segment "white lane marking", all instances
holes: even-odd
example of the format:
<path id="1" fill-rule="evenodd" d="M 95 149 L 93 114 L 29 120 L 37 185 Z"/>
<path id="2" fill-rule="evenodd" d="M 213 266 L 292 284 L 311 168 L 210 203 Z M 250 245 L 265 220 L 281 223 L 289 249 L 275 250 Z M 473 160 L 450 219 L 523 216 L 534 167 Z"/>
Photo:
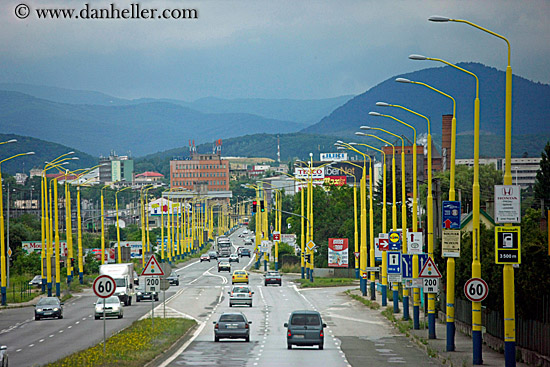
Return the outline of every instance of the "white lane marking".
<path id="1" fill-rule="evenodd" d="M 55 336 L 52 334 L 48 336 L 51 338 Z"/>
<path id="2" fill-rule="evenodd" d="M 40 338 L 39 343 L 41 343 L 46 339 L 41 339 Z"/>
<path id="3" fill-rule="evenodd" d="M 79 321 L 78 321 L 74 324 L 79 324 L 81 322 Z"/>
<path id="4" fill-rule="evenodd" d="M 59 330 L 59 333 L 62 333 L 63 331 L 64 330 Z"/>
<path id="5" fill-rule="evenodd" d="M 328 316 L 332 318 L 337 318 L 352 321 L 356 322 L 360 322 L 369 324 L 378 325 L 385 325 L 385 323 L 383 322 L 366 320 L 362 319 L 354 318 L 346 316 L 329 313 L 328 313 L 324 316 Z M 330 330 L 328 331 L 332 333 L 332 331 Z"/>
<path id="6" fill-rule="evenodd" d="M 68 329 L 71 329 L 72 327 L 72 325 L 68 326 Z"/>
<path id="7" fill-rule="evenodd" d="M 16 352 L 18 352 L 22 351 L 22 349 L 17 349 Z"/>
<path id="8" fill-rule="evenodd" d="M 87 319 L 85 318 L 81 319 L 84 321 Z M 89 318 L 91 316 L 90 314 Z"/>
<path id="9" fill-rule="evenodd" d="M 35 344 L 30 344 L 29 347 L 33 347 L 34 345 Z"/>

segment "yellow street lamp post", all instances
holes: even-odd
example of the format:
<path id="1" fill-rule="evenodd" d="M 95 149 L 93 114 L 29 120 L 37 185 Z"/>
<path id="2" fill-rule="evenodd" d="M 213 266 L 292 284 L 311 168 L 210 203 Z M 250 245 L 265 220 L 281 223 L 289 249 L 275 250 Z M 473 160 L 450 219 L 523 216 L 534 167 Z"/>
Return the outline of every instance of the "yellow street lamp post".
<path id="1" fill-rule="evenodd" d="M 512 185 L 511 164 L 512 132 L 512 70 L 510 62 L 511 56 L 511 49 L 510 42 L 505 37 L 469 21 L 438 16 L 433 16 L 428 19 L 435 22 L 447 22 L 449 21 L 463 23 L 467 24 L 501 39 L 505 41 L 507 45 L 507 61 L 505 91 L 505 162 L 504 185 Z M 505 264 L 503 270 L 504 315 L 505 367 L 511 367 L 516 365 L 515 349 L 516 345 L 515 320 L 515 296 L 514 269 L 511 264 Z M 481 353 L 476 357 L 474 354 L 474 364 L 478 362 L 482 364 Z"/>
<path id="2" fill-rule="evenodd" d="M 384 132 L 400 139 L 402 144 L 401 151 L 401 213 L 402 245 L 402 253 L 407 254 L 407 216 L 406 193 L 405 156 L 404 141 L 403 137 L 384 129 L 380 128 L 365 126 L 361 126 L 361 129 L 368 130 L 376 130 Z M 409 320 L 409 292 L 407 288 L 403 287 L 403 320 Z M 362 135 L 364 133 L 355 133 L 358 135 Z M 394 312 L 395 310 L 395 302 L 394 304 Z"/>
<path id="3" fill-rule="evenodd" d="M 455 351 L 455 324 L 454 319 L 455 311 L 454 307 L 455 301 L 455 261 L 453 257 L 447 257 L 446 304 L 447 340 L 446 351 Z M 396 81 L 403 83 L 410 83 L 424 86 L 452 100 L 453 104 L 453 114 L 451 126 L 451 140 L 450 171 L 449 201 L 455 201 L 455 164 L 456 142 L 456 102 L 453 97 L 423 82 L 413 81 L 403 78 L 397 78 Z"/>
<path id="4" fill-rule="evenodd" d="M 369 174 L 372 167 L 372 160 L 370 156 L 360 151 L 349 144 L 345 143 L 342 141 L 336 141 L 337 149 L 346 149 L 351 150 L 363 156 L 363 168 L 350 162 L 347 162 L 362 169 L 362 176 L 360 182 L 360 195 L 361 211 L 360 215 L 361 231 L 361 239 L 359 264 L 360 270 L 360 290 L 365 297 L 367 294 L 366 278 L 367 274 L 366 270 L 367 264 L 367 235 L 366 212 L 366 159 L 369 158 Z M 372 211 L 372 176 L 369 176 L 369 182 L 371 190 L 370 192 L 371 200 L 370 202 Z M 371 282 L 374 282 L 374 273 L 371 272 Z M 371 298 L 374 294 L 373 287 L 371 284 Z M 373 246 L 373 237 L 371 232 L 371 246 Z M 371 215 L 370 222 L 373 219 Z"/>
<path id="5" fill-rule="evenodd" d="M 117 246 L 118 244 L 117 253 L 117 263 L 122 263 L 121 249 L 120 236 L 119 214 L 118 205 L 118 193 L 128 189 L 131 189 L 131 185 L 115 192 L 115 200 L 116 212 L 117 232 Z"/>
<path id="6" fill-rule="evenodd" d="M 418 212 L 417 205 L 418 201 L 417 196 L 417 146 L 416 147 L 417 134 L 416 129 L 411 125 L 390 115 L 382 114 L 375 112 L 369 112 L 369 115 L 374 116 L 380 116 L 390 118 L 412 129 L 414 133 L 413 138 L 413 180 L 412 184 L 413 188 L 412 221 L 412 228 L 413 232 L 418 232 Z M 420 327 L 419 319 L 420 299 L 420 288 L 413 288 L 413 328 L 417 331 Z M 413 261 L 412 272 L 413 278 L 418 278 L 419 270 L 418 255 L 413 255 Z M 376 105 L 382 107 L 398 107 L 398 105 L 394 105 L 384 102 L 377 102 Z"/>
<path id="7" fill-rule="evenodd" d="M 6 253 L 4 233 L 4 227 L 3 204 L 3 191 L 0 184 L 0 249 L 1 253 L 0 257 L 1 277 L 1 304 L 6 306 L 7 296 L 7 270 Z M 2 163 L 20 156 L 36 154 L 33 152 L 28 152 L 26 153 L 17 154 L 11 157 L 4 159 L 0 161 L 0 168 Z M 0 181 L 1 179 L 1 168 L 0 170 Z M 8 141 L 7 143 L 13 141 Z"/>
<path id="8" fill-rule="evenodd" d="M 472 221 L 473 231 L 472 238 L 473 242 L 472 247 L 473 254 L 472 259 L 472 278 L 481 278 L 480 236 L 480 198 L 479 175 L 479 118 L 480 111 L 479 88 L 479 79 L 474 73 L 441 59 L 428 57 L 420 55 L 410 55 L 409 58 L 413 60 L 428 60 L 440 62 L 466 73 L 474 77 L 476 82 L 476 95 L 474 103 L 474 173 L 472 191 Z M 482 364 L 482 330 L 481 307 L 481 302 L 472 302 L 472 331 L 473 353 L 473 364 Z"/>

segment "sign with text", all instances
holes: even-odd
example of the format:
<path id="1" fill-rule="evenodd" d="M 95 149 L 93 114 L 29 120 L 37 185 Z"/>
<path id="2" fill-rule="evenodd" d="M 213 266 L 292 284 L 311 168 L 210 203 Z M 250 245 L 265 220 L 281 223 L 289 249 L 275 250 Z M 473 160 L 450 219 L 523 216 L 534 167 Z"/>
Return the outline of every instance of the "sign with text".
<path id="1" fill-rule="evenodd" d="M 391 251 L 400 251 L 402 246 L 401 233 L 396 231 L 390 231 L 388 235 L 389 237 L 389 244 L 388 249 Z"/>
<path id="2" fill-rule="evenodd" d="M 456 258 L 460 257 L 460 249 L 461 231 L 453 229 L 442 229 L 442 257 L 451 257 Z"/>
<path id="3" fill-rule="evenodd" d="M 422 279 L 423 283 L 423 292 L 426 293 L 438 293 L 439 287 L 439 278 L 424 278 Z"/>
<path id="4" fill-rule="evenodd" d="M 348 267 L 348 238 L 329 238 L 328 247 L 328 267 Z"/>
<path id="5" fill-rule="evenodd" d="M 521 264 L 521 245 L 520 241 L 521 237 L 521 227 L 517 226 L 505 226 L 501 227 L 497 226 L 495 229 L 495 264 Z"/>
<path id="6" fill-rule="evenodd" d="M 348 157 L 347 153 L 343 152 L 339 152 L 337 153 L 320 153 L 320 161 L 326 162 L 337 161 L 347 161 Z"/>
<path id="7" fill-rule="evenodd" d="M 388 251 L 389 242 L 389 238 L 387 233 L 380 233 L 379 236 L 379 245 L 380 251 Z"/>
<path id="8" fill-rule="evenodd" d="M 298 179 L 319 179 L 323 180 L 325 177 L 325 173 L 323 168 L 319 168 L 313 167 L 311 169 L 308 167 L 295 167 L 294 176 Z"/>
<path id="9" fill-rule="evenodd" d="M 521 223 L 521 186 L 509 185 L 495 185 L 494 193 L 495 211 L 495 223 Z"/>
<path id="10" fill-rule="evenodd" d="M 325 176 L 324 181 L 325 184 L 335 186 L 343 186 L 346 184 L 347 180 L 346 176 Z"/>
<path id="11" fill-rule="evenodd" d="M 22 249 L 28 254 L 29 254 L 36 251 L 41 254 L 42 245 L 42 241 L 22 241 Z M 60 255 L 66 257 L 68 253 L 68 250 L 66 241 L 60 241 L 60 246 L 61 248 Z M 55 240 L 52 244 L 53 253 L 55 256 L 55 248 L 56 250 Z"/>

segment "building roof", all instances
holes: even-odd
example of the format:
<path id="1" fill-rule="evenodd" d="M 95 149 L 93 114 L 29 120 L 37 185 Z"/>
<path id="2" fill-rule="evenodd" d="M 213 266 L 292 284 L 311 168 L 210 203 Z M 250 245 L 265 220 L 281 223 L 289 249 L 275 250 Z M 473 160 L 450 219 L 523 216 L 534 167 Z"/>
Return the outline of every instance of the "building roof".
<path id="1" fill-rule="evenodd" d="M 136 174 L 135 178 L 140 177 L 164 177 L 164 175 L 160 173 L 156 172 L 149 171 L 141 173 L 140 174 Z"/>
<path id="2" fill-rule="evenodd" d="M 472 211 L 468 212 L 470 213 L 462 214 L 461 219 L 461 229 L 465 228 L 465 227 L 473 218 L 473 213 Z M 480 215 L 484 216 L 494 227 L 495 224 L 494 219 L 484 210 L 480 208 Z"/>

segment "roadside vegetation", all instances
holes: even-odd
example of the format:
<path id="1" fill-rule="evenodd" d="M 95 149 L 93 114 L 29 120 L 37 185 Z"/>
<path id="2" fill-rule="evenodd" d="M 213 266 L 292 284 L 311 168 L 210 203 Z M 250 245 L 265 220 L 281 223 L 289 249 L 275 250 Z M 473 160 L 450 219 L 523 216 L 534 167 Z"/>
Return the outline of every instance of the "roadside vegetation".
<path id="1" fill-rule="evenodd" d="M 312 282 L 308 279 L 298 279 L 293 281 L 300 284 L 302 288 L 325 287 L 348 286 L 354 285 L 358 283 L 355 279 L 349 278 L 326 278 L 314 277 L 314 281 Z"/>
<path id="2" fill-rule="evenodd" d="M 105 356 L 103 352 L 103 342 L 85 350 L 75 353 L 53 363 L 48 364 L 47 367 L 87 366 L 100 367 L 142 367 L 160 355 L 190 330 L 197 323 L 192 320 L 180 318 L 154 318 L 154 329 L 150 318 L 134 322 L 131 326 L 108 338 L 105 347 Z"/>

